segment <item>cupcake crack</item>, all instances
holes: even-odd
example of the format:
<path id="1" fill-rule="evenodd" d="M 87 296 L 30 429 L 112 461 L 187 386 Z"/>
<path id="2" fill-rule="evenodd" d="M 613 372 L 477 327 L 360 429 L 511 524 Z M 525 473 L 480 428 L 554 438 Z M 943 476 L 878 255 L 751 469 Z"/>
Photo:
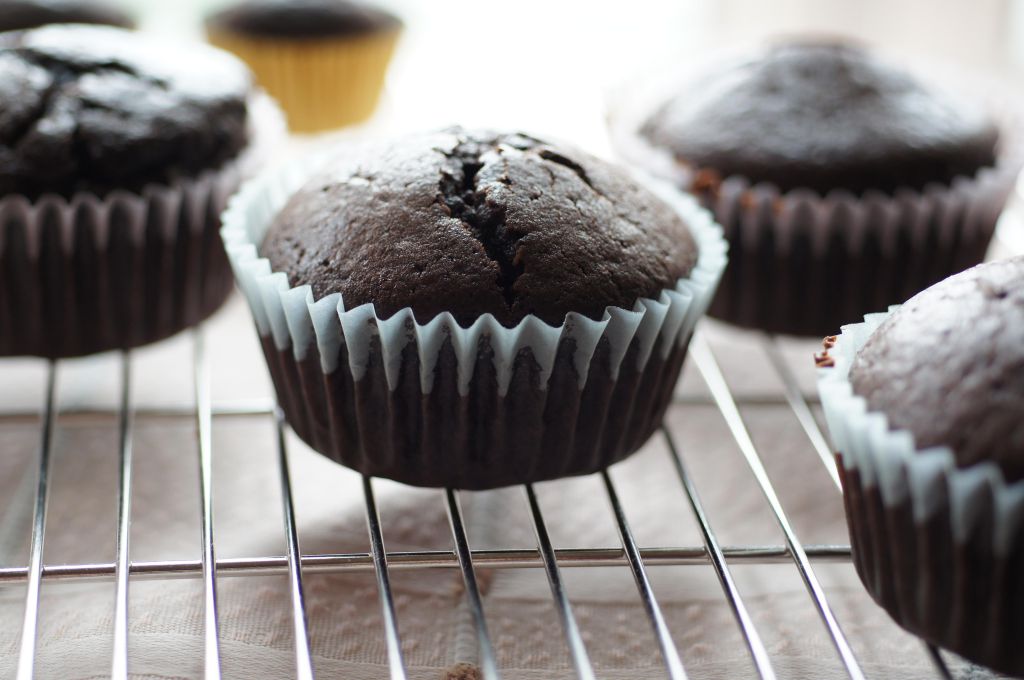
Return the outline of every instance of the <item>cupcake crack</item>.
<path id="1" fill-rule="evenodd" d="M 479 173 L 485 164 L 484 155 L 496 150 L 498 140 L 487 142 L 471 139 L 461 138 L 456 146 L 449 151 L 442 151 L 448 160 L 442 168 L 439 186 L 440 198 L 451 216 L 459 220 L 481 245 L 486 256 L 496 264 L 499 270 L 496 282 L 507 306 L 511 308 L 516 301 L 515 283 L 524 271 L 524 265 L 517 256 L 518 243 L 521 237 L 506 228 L 506 207 L 489 199 L 487 186 L 480 186 Z"/>
<path id="2" fill-rule="evenodd" d="M 594 186 L 584 168 L 579 164 L 563 155 L 551 149 L 545 148 L 538 152 L 539 157 L 550 162 L 566 167 L 577 175 L 583 183 L 596 193 L 603 196 Z"/>
<path id="3" fill-rule="evenodd" d="M 55 56 L 24 49 L 17 53 L 19 57 L 29 64 L 47 71 L 53 79 L 53 88 L 60 90 L 74 85 L 81 79 L 88 76 L 100 76 L 112 74 L 120 74 L 147 83 L 155 88 L 166 90 L 169 85 L 166 80 L 150 73 L 143 73 L 131 65 L 118 60 L 112 59 L 97 63 L 77 63 L 73 61 L 63 60 Z"/>
<path id="4" fill-rule="evenodd" d="M 33 200 L 48 192 L 68 198 L 82 190 L 104 196 L 119 189 L 138 194 L 147 183 L 164 185 L 222 167 L 249 143 L 248 102 L 253 86 L 243 66 L 211 51 L 204 57 L 174 59 L 178 52 L 135 33 L 94 26 L 67 25 L 5 35 L 0 41 L 0 65 L 7 93 L 16 93 L 0 117 L 0 154 L 3 158 L 0 187 L 6 194 L 19 193 Z"/>

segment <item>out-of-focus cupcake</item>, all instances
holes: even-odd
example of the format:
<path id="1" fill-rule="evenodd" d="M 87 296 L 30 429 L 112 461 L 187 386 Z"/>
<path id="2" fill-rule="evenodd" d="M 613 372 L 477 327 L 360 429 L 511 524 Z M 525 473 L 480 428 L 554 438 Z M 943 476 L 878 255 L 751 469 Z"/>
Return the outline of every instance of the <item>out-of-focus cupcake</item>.
<path id="1" fill-rule="evenodd" d="M 31 29 L 51 24 L 76 23 L 114 26 L 124 28 L 134 28 L 135 22 L 129 15 L 114 6 L 98 0 L 3 0 L 0 4 L 0 32 Z"/>
<path id="2" fill-rule="evenodd" d="M 734 324 L 776 333 L 824 336 L 850 320 L 901 301 L 932 284 L 981 261 L 1020 166 L 1022 153 L 1015 120 L 987 94 L 952 88 L 948 83 L 884 60 L 858 45 L 807 39 L 725 56 L 714 63 L 641 86 L 612 115 L 612 132 L 617 149 L 626 159 L 695 193 L 724 226 L 731 250 L 730 264 L 709 314 Z"/>
<path id="3" fill-rule="evenodd" d="M 651 189 L 627 172 L 573 148 L 550 144 L 524 134 L 457 129 L 405 137 L 365 148 L 347 148 L 319 171 L 308 164 L 272 171 L 244 187 L 225 214 L 223 234 L 238 280 L 252 307 L 280 403 L 292 427 L 313 449 L 362 472 L 418 485 L 486 488 L 594 472 L 633 453 L 655 432 L 670 401 L 693 328 L 705 310 L 726 260 L 721 230 L 693 200 L 669 188 Z"/>
<path id="4" fill-rule="evenodd" d="M 74 356 L 133 347 L 164 338 L 203 319 L 219 307 L 232 288 L 231 271 L 218 236 L 220 211 L 245 174 L 254 170 L 268 142 L 281 127 L 280 115 L 268 98 L 254 89 L 248 69 L 229 54 L 201 45 L 178 46 L 117 28 L 80 25 L 56 25 L 2 35 L 0 48 L 0 355 Z"/>
<path id="5" fill-rule="evenodd" d="M 854 562 L 868 593 L 904 628 L 977 662 L 1015 676 L 1024 676 L 1024 467 L 1024 257 L 982 264 L 932 286 L 889 313 L 869 315 L 864 322 L 845 326 L 840 336 L 826 340 L 826 352 L 819 357 L 819 390 L 839 461 Z"/>
<path id="6" fill-rule="evenodd" d="M 317 132 L 360 122 L 368 118 L 376 108 L 384 83 L 385 75 L 402 28 L 400 20 L 387 11 L 343 0 L 247 0 L 211 15 L 206 22 L 207 36 L 210 42 L 237 55 L 251 67 L 260 83 L 284 108 L 291 130 L 298 132 Z"/>

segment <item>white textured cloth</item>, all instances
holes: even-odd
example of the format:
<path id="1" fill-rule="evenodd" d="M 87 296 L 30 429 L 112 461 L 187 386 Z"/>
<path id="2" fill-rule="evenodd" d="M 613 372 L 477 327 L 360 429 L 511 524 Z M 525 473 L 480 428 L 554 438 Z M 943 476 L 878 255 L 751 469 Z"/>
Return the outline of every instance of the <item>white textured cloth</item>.
<path id="1" fill-rule="evenodd" d="M 117 436 L 114 417 L 67 414 L 57 421 L 45 563 L 113 562 L 117 488 Z M 131 556 L 134 561 L 199 559 L 198 455 L 190 417 L 138 417 L 134 435 L 135 462 Z M 284 555 L 285 547 L 274 429 L 268 416 L 216 418 L 213 436 L 216 547 L 218 558 Z M 716 408 L 680 400 L 667 418 L 723 545 L 782 544 L 780 532 Z M 583 636 L 599 678 L 664 678 L 661 658 L 628 568 L 563 568 L 562 572 Z M 374 573 L 363 571 L 333 574 L 311 573 L 304 578 L 314 661 L 319 677 L 358 680 L 386 677 L 386 653 Z M 527 680 L 575 677 L 542 569 L 480 570 L 487 619 L 505 678 Z M 755 675 L 741 635 L 710 566 L 651 567 L 650 580 L 686 667 L 693 678 L 747 678 Z M 733 573 L 781 678 L 843 678 L 842 668 L 793 565 L 734 564 Z M 786 405 L 774 403 L 744 407 L 744 416 L 800 538 L 806 543 L 847 543 L 841 499 Z M 289 678 L 295 671 L 287 576 L 223 577 L 219 579 L 220 635 L 224 675 L 229 678 Z M 436 680 L 457 662 L 473 662 L 478 652 L 457 569 L 391 570 L 404 654 L 412 677 Z M 137 678 L 199 678 L 202 670 L 202 590 L 198 578 L 168 581 L 132 580 L 130 592 L 130 670 Z M 43 581 L 38 642 L 38 677 L 75 680 L 108 676 L 112 649 L 113 581 L 81 583 Z M 301 548 L 307 554 L 369 551 L 360 477 L 319 456 L 291 438 L 290 455 Z M 872 677 L 934 678 L 922 644 L 899 629 L 871 602 L 848 564 L 816 564 L 816 570 L 862 665 Z M 700 545 L 701 538 L 660 435 L 612 473 L 637 540 L 642 547 Z M 3 566 L 26 564 L 29 512 L 40 428 L 32 413 L 0 419 L 0 547 Z M 207 328 L 214 403 L 270 396 L 268 381 L 244 305 L 236 298 Z M 598 477 L 543 483 L 536 487 L 553 542 L 559 548 L 619 546 L 607 496 Z M 375 482 L 388 550 L 452 549 L 442 493 Z M 521 489 L 462 495 L 473 548 L 534 548 L 533 530 Z M 137 407 L 191 405 L 191 344 L 187 335 L 136 354 L 133 387 Z M 713 345 L 734 390 L 746 398 L 781 394 L 756 338 L 710 326 Z M 108 356 L 63 364 L 59 377 L 60 406 L 66 411 L 117 403 L 117 357 Z M 30 411 L 42 403 L 44 367 L 40 361 L 1 361 L 0 410 Z M 23 585 L 0 587 L 0 676 L 14 673 L 24 601 Z M 812 343 L 785 348 L 809 391 Z M 704 395 L 702 381 L 689 368 L 679 388 L 681 398 Z M 983 672 L 962 667 L 959 672 L 985 677 Z"/>

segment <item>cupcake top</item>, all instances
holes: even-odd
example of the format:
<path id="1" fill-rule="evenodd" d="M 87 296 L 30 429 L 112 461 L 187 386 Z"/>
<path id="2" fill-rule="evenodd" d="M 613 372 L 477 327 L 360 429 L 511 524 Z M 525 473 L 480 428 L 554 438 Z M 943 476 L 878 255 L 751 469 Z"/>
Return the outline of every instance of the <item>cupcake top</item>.
<path id="1" fill-rule="evenodd" d="M 397 28 L 400 24 L 397 18 L 386 11 L 345 0 L 247 0 L 239 4 L 231 6 L 211 16 L 207 23 L 209 27 L 246 35 L 274 38 L 291 38 L 357 36 L 382 30 Z"/>
<path id="2" fill-rule="evenodd" d="M 0 31 L 10 31 L 30 29 L 49 24 L 66 23 L 97 24 L 133 28 L 135 23 L 128 15 L 116 8 L 105 3 L 86 0 L 3 0 L 0 4 Z"/>
<path id="3" fill-rule="evenodd" d="M 34 197 L 46 192 L 69 196 L 81 189 L 103 194 L 115 189 L 137 190 L 148 183 L 163 183 L 216 167 L 238 154 L 247 142 L 247 101 L 252 89 L 249 70 L 228 54 L 202 45 L 177 46 L 164 44 L 148 36 L 115 28 L 79 25 L 58 25 L 5 35 L 0 41 L 0 195 L 18 193 Z"/>
<path id="4" fill-rule="evenodd" d="M 951 448 L 960 467 L 991 460 L 999 465 L 1008 481 L 1024 479 L 1024 256 L 983 264 L 949 278 L 915 296 L 878 327 L 855 357 L 849 375 L 855 393 L 865 398 L 870 410 L 885 412 L 892 428 L 910 430 L 918 447 L 945 446 Z"/>
<path id="5" fill-rule="evenodd" d="M 968 96 L 955 94 L 885 62 L 858 46 L 825 42 L 796 42 L 775 45 L 753 54 L 722 61 L 689 81 L 685 89 L 663 103 L 641 126 L 640 134 L 654 145 L 668 149 L 678 161 L 697 170 L 714 172 L 718 177 L 741 176 L 753 182 L 770 182 L 785 191 L 805 187 L 822 194 L 837 188 L 859 194 L 871 189 L 890 193 L 900 188 L 920 189 L 931 183 L 949 184 L 956 176 L 972 176 L 980 169 L 994 164 L 998 130 L 983 106 Z"/>
<path id="6" fill-rule="evenodd" d="M 421 134 L 345 154 L 296 192 L 271 225 L 260 249 L 275 271 L 286 272 L 291 286 L 310 284 L 317 298 L 340 291 L 348 309 L 371 302 L 382 318 L 408 306 L 421 324 L 446 311 L 465 327 L 487 312 L 508 327 L 532 313 L 551 325 L 560 325 L 569 311 L 600 320 L 607 305 L 630 308 L 642 297 L 655 297 L 692 271 L 699 251 L 690 230 L 675 210 L 616 167 L 574 149 L 555 146 L 521 133 L 455 129 Z"/>

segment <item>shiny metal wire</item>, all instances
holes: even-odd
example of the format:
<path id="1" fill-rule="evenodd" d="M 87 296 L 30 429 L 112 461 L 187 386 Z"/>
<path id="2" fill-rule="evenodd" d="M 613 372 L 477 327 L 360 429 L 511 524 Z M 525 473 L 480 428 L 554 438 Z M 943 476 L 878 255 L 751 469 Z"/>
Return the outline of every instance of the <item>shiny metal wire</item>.
<path id="1" fill-rule="evenodd" d="M 669 678 L 673 680 L 681 680 L 687 677 L 678 651 L 653 592 L 641 556 L 609 472 L 607 470 L 600 472 L 615 519 L 618 532 L 637 586 L 638 592 L 652 626 L 659 645 Z"/>
<path id="2" fill-rule="evenodd" d="M 114 680 L 128 680 L 128 604 L 130 564 L 130 537 L 132 465 L 133 454 L 132 441 L 133 416 L 131 406 L 131 352 L 125 351 L 120 356 L 121 390 L 119 409 L 119 462 L 118 517 L 116 533 L 116 553 L 115 574 L 116 584 L 113 649 L 111 675 Z"/>
<path id="3" fill-rule="evenodd" d="M 221 672 L 217 596 L 216 561 L 214 543 L 212 458 L 212 418 L 209 370 L 202 327 L 193 331 L 195 414 L 199 468 L 200 506 L 201 515 L 200 534 L 202 550 L 204 604 L 204 669 L 206 678 L 219 678 Z"/>
<path id="4" fill-rule="evenodd" d="M 537 541 L 536 549 L 472 550 L 457 490 L 447 489 L 443 495 L 453 539 L 452 550 L 387 551 L 371 478 L 363 478 L 369 548 L 366 553 L 302 554 L 298 537 L 298 520 L 293 503 L 283 414 L 265 399 L 226 403 L 212 401 L 202 328 L 193 334 L 195 402 L 194 409 L 152 408 L 131 403 L 132 355 L 127 351 L 120 356 L 121 397 L 117 408 L 119 477 L 115 561 L 111 563 L 48 565 L 43 562 L 50 463 L 57 412 L 58 362 L 49 362 L 41 426 L 36 488 L 31 517 L 31 539 L 28 565 L 0 567 L 0 585 L 26 584 L 25 606 L 17 679 L 30 680 L 34 675 L 40 592 L 43 582 L 113 580 L 115 590 L 112 678 L 128 678 L 128 598 L 130 581 L 202 578 L 204 589 L 205 678 L 220 678 L 221 665 L 217 629 L 216 581 L 221 578 L 277 574 L 288 576 L 291 595 L 296 677 L 311 680 L 315 674 L 303 574 L 351 571 L 373 572 L 376 576 L 391 680 L 404 680 L 407 674 L 389 575 L 392 570 L 458 569 L 462 575 L 468 608 L 476 635 L 480 670 L 487 680 L 500 678 L 500 665 L 487 626 L 484 598 L 476 581 L 475 568 L 544 568 L 575 672 L 580 680 L 596 677 L 562 577 L 562 570 L 591 567 L 629 568 L 662 654 L 667 677 L 685 679 L 684 661 L 668 629 L 646 574 L 650 567 L 674 565 L 709 565 L 715 571 L 760 678 L 776 678 L 770 657 L 731 576 L 730 564 L 794 564 L 851 679 L 865 677 L 815 575 L 811 562 L 850 562 L 849 545 L 803 545 L 792 529 L 707 340 L 698 332 L 691 348 L 691 356 L 712 395 L 676 400 L 717 406 L 785 536 L 785 545 L 721 546 L 685 461 L 685 450 L 666 429 L 663 434 L 683 492 L 702 532 L 704 545 L 641 547 L 636 543 L 611 474 L 600 473 L 622 546 L 562 550 L 552 543 L 539 501 L 531 484 L 522 487 Z M 133 424 L 136 418 L 193 417 L 199 463 L 202 557 L 198 560 L 147 562 L 130 560 L 130 543 Z M 267 416 L 275 418 L 286 554 L 217 560 L 213 530 L 212 426 L 216 417 Z M 815 401 L 804 396 L 775 339 L 765 337 L 761 344 L 783 387 L 782 395 L 742 400 L 742 405 L 788 404 L 837 489 L 840 481 L 827 441 L 812 411 Z M 940 652 L 927 648 L 939 678 L 953 677 Z M 2 420 L 39 418 L 39 411 L 0 412 Z M 99 410 L 68 413 L 111 413 Z"/>
<path id="5" fill-rule="evenodd" d="M 402 652 L 393 596 L 391 591 L 387 556 L 380 524 L 380 519 L 372 486 L 372 480 L 364 475 L 363 483 L 368 531 L 383 616 L 391 680 L 403 680 L 407 677 Z"/>
<path id="6" fill-rule="evenodd" d="M 581 634 L 572 611 L 571 605 L 563 583 L 556 553 L 552 546 L 543 515 L 532 485 L 528 484 L 523 487 L 530 512 L 538 545 L 538 550 L 542 558 L 557 612 L 564 631 L 574 667 L 579 680 L 595 680 L 594 672 Z"/>
<path id="7" fill-rule="evenodd" d="M 275 414 L 278 448 L 278 457 L 283 507 L 284 526 L 287 549 L 287 560 L 292 609 L 292 618 L 294 639 L 296 675 L 297 680 L 311 680 L 315 677 L 308 626 L 308 616 L 303 583 L 303 571 L 296 518 L 294 508 L 285 434 L 286 425 L 283 412 L 277 409 Z"/>
<path id="8" fill-rule="evenodd" d="M 690 355 L 711 392 L 728 427 L 762 492 L 776 521 L 783 533 L 797 569 L 851 680 L 863 680 L 865 676 L 813 570 L 804 548 L 791 525 L 743 420 L 739 410 L 707 341 L 703 335 L 698 334 L 693 339 L 690 350 Z"/>
<path id="9" fill-rule="evenodd" d="M 28 580 L 17 670 L 17 680 L 31 680 L 34 674 L 37 629 L 39 613 L 39 597 L 43 568 L 43 551 L 48 500 L 49 474 L 56 409 L 57 362 L 51 360 L 48 365 L 46 393 L 42 421 L 37 484 L 33 510 L 29 563 L 26 570 Z"/>

